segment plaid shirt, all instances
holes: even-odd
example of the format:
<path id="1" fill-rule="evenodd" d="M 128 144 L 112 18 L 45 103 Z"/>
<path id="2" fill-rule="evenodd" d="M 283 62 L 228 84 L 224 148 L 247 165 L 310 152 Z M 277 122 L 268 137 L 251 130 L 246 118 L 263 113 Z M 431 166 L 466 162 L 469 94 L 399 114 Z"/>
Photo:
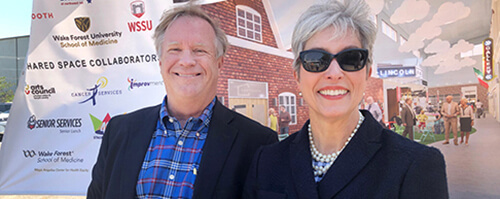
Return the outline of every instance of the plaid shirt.
<path id="1" fill-rule="evenodd" d="M 183 129 L 176 118 L 169 115 L 166 106 L 166 96 L 161 107 L 160 113 L 155 133 L 154 133 L 144 160 L 139 176 L 136 188 L 137 198 L 192 198 L 194 185 L 201 158 L 203 145 L 206 139 L 209 125 L 215 103 L 215 97 L 198 118 L 189 117 Z"/>

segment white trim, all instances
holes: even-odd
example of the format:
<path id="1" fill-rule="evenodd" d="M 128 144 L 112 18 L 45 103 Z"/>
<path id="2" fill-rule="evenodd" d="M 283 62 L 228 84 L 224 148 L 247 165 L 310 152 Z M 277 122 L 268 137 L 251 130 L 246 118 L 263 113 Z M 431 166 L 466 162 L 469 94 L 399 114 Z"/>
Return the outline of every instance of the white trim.
<path id="1" fill-rule="evenodd" d="M 292 59 L 294 58 L 292 53 L 287 51 L 257 43 L 246 40 L 232 36 L 227 35 L 227 37 L 230 44 L 236 46 L 252 50 L 282 57 Z"/>
<path id="2" fill-rule="evenodd" d="M 275 19 L 274 13 L 272 9 L 272 7 L 269 1 L 270 0 L 262 0 L 268 20 L 274 35 L 277 45 L 279 49 L 284 49 L 286 50 L 283 44 L 278 25 Z"/>

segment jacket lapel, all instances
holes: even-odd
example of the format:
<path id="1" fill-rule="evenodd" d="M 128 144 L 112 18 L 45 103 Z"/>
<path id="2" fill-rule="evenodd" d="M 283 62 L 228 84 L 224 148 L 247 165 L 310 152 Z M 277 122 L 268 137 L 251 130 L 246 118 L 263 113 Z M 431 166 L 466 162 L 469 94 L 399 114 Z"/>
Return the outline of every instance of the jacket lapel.
<path id="1" fill-rule="evenodd" d="M 135 116 L 132 121 L 123 128 L 128 131 L 124 135 L 126 140 L 123 145 L 119 146 L 118 150 L 125 151 L 125 153 L 120 155 L 121 158 L 114 164 L 125 164 L 120 166 L 122 169 L 120 192 L 120 198 L 131 198 L 135 196 L 136 185 L 141 168 L 144 161 L 144 158 L 156 127 L 157 122 L 159 117 L 160 105 L 151 108 L 151 110 L 142 115 Z"/>
<path id="2" fill-rule="evenodd" d="M 229 123 L 234 116 L 231 112 L 218 101 L 216 101 L 208 132 L 207 139 L 203 147 L 203 154 L 201 159 L 199 173 L 195 180 L 193 198 L 211 198 L 219 177 L 221 173 L 226 160 L 232 147 L 237 134 L 237 129 L 229 125 Z"/>
<path id="3" fill-rule="evenodd" d="M 291 143 L 290 146 L 290 162 L 289 164 L 291 168 L 293 179 L 297 193 L 300 196 L 297 198 L 318 198 L 318 194 L 315 180 L 314 179 L 312 164 L 312 158 L 310 154 L 309 142 L 308 137 L 308 132 L 307 128 L 309 120 L 298 133 L 297 131 L 297 135 Z"/>
<path id="4" fill-rule="evenodd" d="M 383 130 L 381 126 L 375 120 L 372 116 L 365 111 L 361 111 L 365 117 L 365 120 L 349 143 L 320 182 L 318 187 L 320 198 L 332 198 L 344 188 L 365 166 L 381 147 L 381 134 Z"/>

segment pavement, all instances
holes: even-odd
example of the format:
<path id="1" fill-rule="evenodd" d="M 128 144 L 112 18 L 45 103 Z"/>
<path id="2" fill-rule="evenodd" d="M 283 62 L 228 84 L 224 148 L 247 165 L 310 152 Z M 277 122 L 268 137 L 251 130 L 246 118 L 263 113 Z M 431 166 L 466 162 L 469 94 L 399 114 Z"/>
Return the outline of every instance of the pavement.
<path id="1" fill-rule="evenodd" d="M 500 182 L 500 154 L 500 123 L 495 120 L 488 114 L 486 118 L 476 119 L 474 128 L 478 129 L 476 133 L 470 135 L 469 145 L 462 144 L 455 146 L 452 141 L 447 145 L 443 145 L 441 141 L 429 145 L 440 149 L 445 158 L 449 191 L 451 199 L 496 199 L 500 198 L 500 190 L 499 186 Z M 86 196 L 67 196 L 45 195 L 0 195 L 0 199 L 82 199 Z"/>
<path id="2" fill-rule="evenodd" d="M 468 199 L 475 198 L 479 199 L 500 198 L 500 190 L 499 186 L 500 180 L 500 124 L 491 115 L 487 115 L 487 117 L 479 119 L 475 118 L 475 123 L 474 127 L 478 131 L 470 136 L 469 145 L 462 144 L 455 146 L 452 139 L 448 145 L 443 145 L 441 141 L 429 145 L 440 149 L 445 158 L 450 198 L 455 199 Z"/>

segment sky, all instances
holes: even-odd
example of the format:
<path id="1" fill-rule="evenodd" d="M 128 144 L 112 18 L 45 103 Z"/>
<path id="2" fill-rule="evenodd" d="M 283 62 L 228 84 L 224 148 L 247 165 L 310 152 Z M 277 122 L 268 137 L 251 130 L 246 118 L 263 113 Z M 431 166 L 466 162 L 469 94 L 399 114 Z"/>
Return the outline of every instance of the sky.
<path id="1" fill-rule="evenodd" d="M 0 7 L 0 39 L 5 38 L 28 35 L 30 34 L 31 20 L 32 6 L 33 0 L 9 0 L 7 1 L 3 1 Z"/>

